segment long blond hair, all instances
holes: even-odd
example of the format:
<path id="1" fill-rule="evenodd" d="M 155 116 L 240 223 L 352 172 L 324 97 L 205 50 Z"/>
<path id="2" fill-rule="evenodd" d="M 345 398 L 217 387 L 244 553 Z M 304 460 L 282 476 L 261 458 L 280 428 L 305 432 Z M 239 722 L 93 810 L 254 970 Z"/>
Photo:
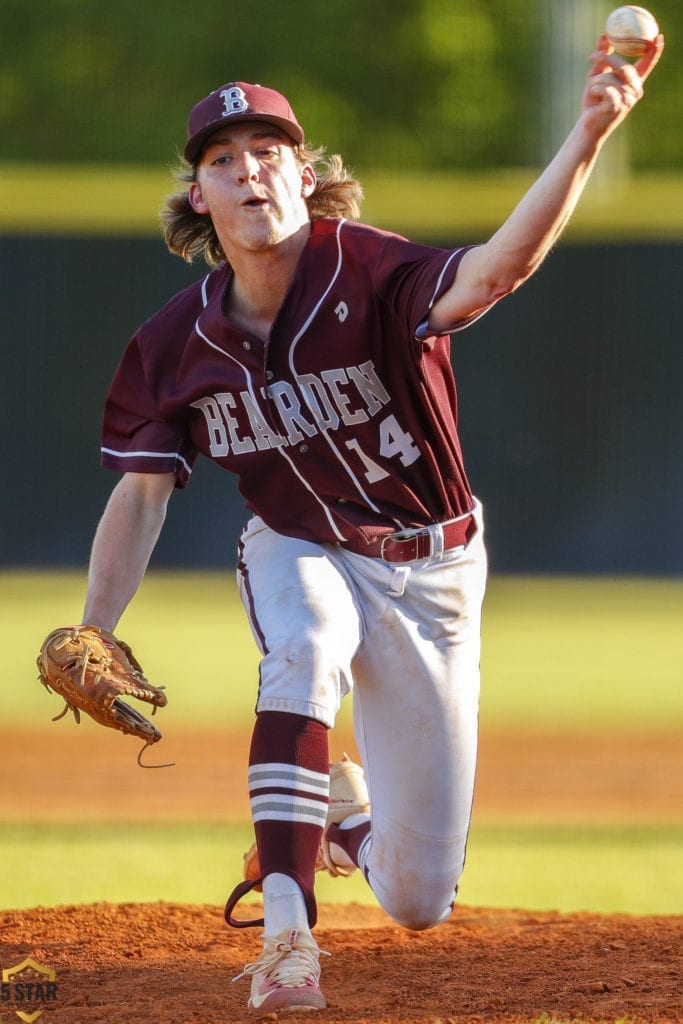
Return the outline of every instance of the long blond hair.
<path id="1" fill-rule="evenodd" d="M 182 189 L 166 197 L 164 206 L 160 213 L 164 239 L 169 250 L 190 263 L 201 257 L 211 266 L 218 266 L 226 260 L 210 215 L 198 213 L 191 207 L 188 185 L 196 180 L 197 167 L 183 161 L 176 173 L 176 180 L 184 185 Z M 304 145 L 293 148 L 299 166 L 309 163 L 314 167 L 317 181 L 314 190 L 306 200 L 310 219 L 315 220 L 324 217 L 337 217 L 358 218 L 363 197 L 362 187 L 344 165 L 341 157 L 337 154 L 326 156 L 323 148 L 309 148 Z"/>

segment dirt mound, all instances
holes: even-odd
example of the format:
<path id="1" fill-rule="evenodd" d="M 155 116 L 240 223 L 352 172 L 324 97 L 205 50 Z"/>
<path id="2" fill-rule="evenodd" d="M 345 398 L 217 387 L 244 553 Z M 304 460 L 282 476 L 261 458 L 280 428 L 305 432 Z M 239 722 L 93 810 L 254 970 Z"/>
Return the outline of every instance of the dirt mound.
<path id="1" fill-rule="evenodd" d="M 513 1024 L 535 1020 L 585 1022 L 626 1020 L 639 1024 L 672 1024 L 683 1020 L 680 973 L 681 917 L 648 918 L 459 908 L 448 923 L 428 932 L 414 933 L 397 927 L 378 908 L 354 906 L 321 906 L 316 939 L 332 956 L 323 958 L 323 985 L 329 1008 L 314 1016 L 322 1024 Z M 258 929 L 233 930 L 224 925 L 221 907 L 160 903 L 139 905 L 102 903 L 85 906 L 48 908 L 0 913 L 2 969 L 18 966 L 27 958 L 56 973 L 56 990 L 42 986 L 43 1001 L 16 1002 L 16 975 L 4 990 L 15 1000 L 1 1003 L 2 1022 L 35 1019 L 26 1015 L 43 1009 L 42 1021 L 61 1024 L 223 1024 L 246 1020 L 247 979 L 230 982 L 260 950 Z M 287 1014 L 286 1021 L 311 1020 L 311 1015 Z"/>

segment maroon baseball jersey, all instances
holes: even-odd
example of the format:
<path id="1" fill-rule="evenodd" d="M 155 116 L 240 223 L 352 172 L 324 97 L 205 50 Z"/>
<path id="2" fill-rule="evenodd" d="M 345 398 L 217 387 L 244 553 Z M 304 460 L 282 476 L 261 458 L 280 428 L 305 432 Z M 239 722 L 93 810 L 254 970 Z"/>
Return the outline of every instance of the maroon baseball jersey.
<path id="1" fill-rule="evenodd" d="M 295 275 L 266 342 L 234 326 L 224 315 L 224 301 L 233 271 L 226 263 L 175 297 L 139 329 L 125 351 L 108 396 L 104 415 L 102 464 L 121 471 L 176 473 L 178 487 L 186 485 L 199 452 L 236 474 L 247 505 L 279 533 L 320 542 L 374 537 L 388 529 L 423 525 L 467 513 L 473 504 L 457 433 L 457 397 L 449 356 L 450 338 L 429 336 L 424 326 L 431 306 L 453 281 L 464 250 L 444 250 L 413 243 L 393 234 L 341 219 L 315 220 Z"/>

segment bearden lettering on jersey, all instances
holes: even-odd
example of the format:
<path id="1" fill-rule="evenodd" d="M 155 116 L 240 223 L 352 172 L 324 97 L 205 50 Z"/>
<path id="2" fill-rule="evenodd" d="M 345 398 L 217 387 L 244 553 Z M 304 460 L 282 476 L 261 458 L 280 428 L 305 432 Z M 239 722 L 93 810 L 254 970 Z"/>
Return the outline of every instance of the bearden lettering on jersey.
<path id="1" fill-rule="evenodd" d="M 259 390 L 263 400 L 272 402 L 283 428 L 283 434 L 275 430 L 261 411 L 253 394 L 246 390 L 237 393 L 221 392 L 206 396 L 192 403 L 192 407 L 202 411 L 206 421 L 210 455 L 215 458 L 246 454 L 278 447 L 295 445 L 322 432 L 365 424 L 390 402 L 390 395 L 380 380 L 372 361 L 368 360 L 358 366 L 343 367 L 324 370 L 319 374 L 308 373 L 296 376 L 296 386 L 288 381 L 277 381 Z M 400 434 L 402 461 L 405 466 L 419 458 L 419 451 L 412 438 L 401 429 L 393 416 L 379 426 L 380 453 L 391 456 L 398 454 L 397 439 Z M 350 450 L 355 446 L 347 441 Z M 373 464 L 375 473 L 380 468 Z"/>

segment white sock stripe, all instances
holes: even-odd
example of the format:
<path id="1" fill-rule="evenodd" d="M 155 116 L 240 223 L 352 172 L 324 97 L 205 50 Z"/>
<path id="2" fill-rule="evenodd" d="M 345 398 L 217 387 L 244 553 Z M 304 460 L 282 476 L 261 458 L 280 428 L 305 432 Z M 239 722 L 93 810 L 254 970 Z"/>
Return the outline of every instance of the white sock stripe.
<path id="1" fill-rule="evenodd" d="M 257 789 L 290 788 L 303 792 L 319 793 L 327 797 L 329 790 L 329 775 L 325 773 L 319 773 L 294 765 L 282 763 L 269 763 L 250 766 L 248 770 L 248 785 L 250 791 Z"/>
<path id="2" fill-rule="evenodd" d="M 327 803 L 315 800 L 309 800 L 294 795 L 266 793 L 258 796 L 252 796 L 250 800 L 252 815 L 255 821 L 258 814 L 259 820 L 271 817 L 275 820 L 301 820 L 303 816 L 317 824 L 325 824 L 327 813 Z"/>
<path id="3" fill-rule="evenodd" d="M 305 809 L 299 809 L 295 814 L 291 809 L 278 811 L 269 807 L 252 811 L 252 822 L 265 821 L 283 821 L 300 823 L 304 823 L 316 826 L 323 827 L 326 819 L 314 813 L 307 813 Z"/>
<path id="4" fill-rule="evenodd" d="M 260 807 L 269 804 L 282 807 L 293 806 L 301 806 L 318 813 L 325 819 L 327 815 L 327 806 L 326 802 L 320 800 L 307 798 L 296 794 L 282 793 L 270 793 L 266 792 L 252 795 L 250 801 L 252 807 Z"/>

